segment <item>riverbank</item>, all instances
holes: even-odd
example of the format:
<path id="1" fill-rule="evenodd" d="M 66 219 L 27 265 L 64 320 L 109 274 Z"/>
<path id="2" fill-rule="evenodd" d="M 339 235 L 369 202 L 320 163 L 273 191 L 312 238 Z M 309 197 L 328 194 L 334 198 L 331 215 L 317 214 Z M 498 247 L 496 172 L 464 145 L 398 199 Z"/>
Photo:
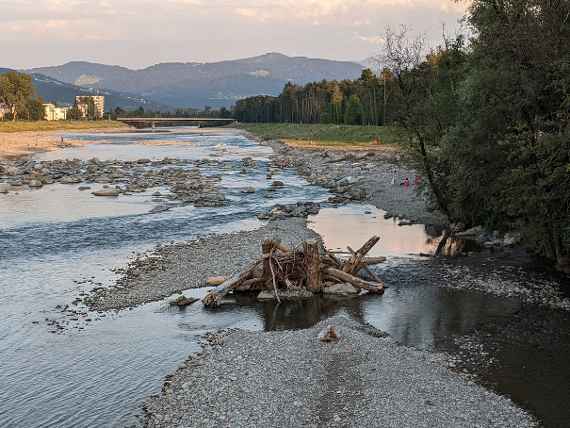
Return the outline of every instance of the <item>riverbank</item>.
<path id="1" fill-rule="evenodd" d="M 382 126 L 367 126 L 324 124 L 301 124 L 279 123 L 241 123 L 236 127 L 264 140 L 285 140 L 325 148 L 341 148 L 345 147 L 356 148 L 371 148 L 397 146 L 405 140 L 405 132 L 396 127 Z"/>
<path id="2" fill-rule="evenodd" d="M 279 167 L 291 167 L 311 183 L 331 190 L 336 196 L 330 200 L 334 203 L 345 203 L 350 201 L 369 203 L 385 211 L 392 217 L 398 217 L 406 224 L 417 223 L 437 225 L 443 225 L 448 222 L 441 213 L 429 208 L 429 202 L 425 189 L 414 184 L 415 178 L 419 173 L 405 162 L 397 150 L 353 150 L 345 147 L 341 150 L 292 146 L 282 141 L 271 140 L 263 143 L 272 147 L 275 153 L 274 164 Z M 411 185 L 406 186 L 402 184 L 407 177 Z"/>
<path id="3" fill-rule="evenodd" d="M 87 132 L 94 133 L 98 132 L 127 130 L 129 128 L 120 122 L 108 121 L 59 121 L 55 122 L 42 121 L 38 122 L 0 122 L 0 159 L 14 159 L 24 157 L 39 152 L 56 150 L 60 148 L 82 145 L 88 143 L 87 141 L 67 140 L 62 141 L 61 134 L 65 132 L 72 132 L 76 133 Z"/>
<path id="4" fill-rule="evenodd" d="M 528 427 L 537 425 L 533 418 L 505 398 L 488 391 L 447 368 L 444 356 L 401 346 L 378 330 L 341 317 L 337 317 L 322 322 L 313 328 L 295 331 L 255 333 L 238 330 L 220 334 L 211 334 L 206 337 L 203 353 L 190 358 L 164 385 L 162 394 L 147 400 L 145 407 L 145 427 L 205 427 L 230 426 L 234 427 L 263 426 L 285 427 L 294 426 L 397 426 L 401 427 L 440 426 Z M 338 343 L 322 343 L 318 338 L 320 330 L 330 324 L 335 325 L 340 336 Z"/>

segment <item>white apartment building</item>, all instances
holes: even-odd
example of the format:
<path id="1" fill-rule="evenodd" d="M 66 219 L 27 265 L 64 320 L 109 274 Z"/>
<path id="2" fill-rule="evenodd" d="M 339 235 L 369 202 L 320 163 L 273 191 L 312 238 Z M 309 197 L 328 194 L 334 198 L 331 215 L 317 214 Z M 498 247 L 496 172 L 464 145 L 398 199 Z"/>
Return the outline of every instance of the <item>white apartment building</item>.
<path id="1" fill-rule="evenodd" d="M 68 113 L 70 109 L 67 107 L 58 107 L 51 103 L 43 104 L 44 108 L 44 116 L 45 120 L 50 121 L 66 120 Z"/>

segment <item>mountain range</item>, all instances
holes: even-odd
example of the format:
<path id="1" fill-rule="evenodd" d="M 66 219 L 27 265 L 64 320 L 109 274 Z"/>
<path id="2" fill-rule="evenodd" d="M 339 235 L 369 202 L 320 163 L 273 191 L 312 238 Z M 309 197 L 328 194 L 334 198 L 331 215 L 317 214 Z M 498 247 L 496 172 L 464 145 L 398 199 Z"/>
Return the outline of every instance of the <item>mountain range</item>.
<path id="1" fill-rule="evenodd" d="M 92 91 L 107 91 L 124 96 L 128 94 L 143 101 L 171 107 L 189 107 L 202 108 L 207 105 L 214 107 L 231 106 L 238 99 L 259 94 L 278 95 L 287 82 L 303 84 L 313 81 L 352 79 L 357 78 L 364 67 L 358 63 L 299 57 L 290 57 L 276 52 L 263 55 L 249 58 L 211 63 L 162 63 L 138 70 L 129 69 L 125 67 L 75 61 L 58 66 L 36 68 L 25 71 L 35 76 L 43 76 L 83 90 Z"/>
<path id="2" fill-rule="evenodd" d="M 106 110 L 111 110 L 120 107 L 126 109 L 134 109 L 141 107 L 150 110 L 164 110 L 168 107 L 152 101 L 140 96 L 106 89 L 102 90 L 79 86 L 63 82 L 48 76 L 38 73 L 30 73 L 37 93 L 46 102 L 55 103 L 59 105 L 73 105 L 76 96 L 101 95 L 105 95 Z M 0 75 L 13 70 L 5 68 L 0 68 Z"/>

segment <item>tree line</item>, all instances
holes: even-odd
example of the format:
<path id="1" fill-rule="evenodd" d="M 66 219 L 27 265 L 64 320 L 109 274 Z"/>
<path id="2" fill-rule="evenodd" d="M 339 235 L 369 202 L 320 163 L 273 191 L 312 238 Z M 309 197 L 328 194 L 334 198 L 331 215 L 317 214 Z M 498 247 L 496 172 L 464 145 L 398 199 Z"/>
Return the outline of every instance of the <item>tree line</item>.
<path id="1" fill-rule="evenodd" d="M 406 27 L 386 33 L 384 50 L 381 56 L 385 69 L 379 78 L 366 71 L 356 81 L 322 82 L 301 86 L 288 84 L 278 97 L 252 97 L 236 103 L 234 116 L 244 122 L 271 122 L 371 124 L 394 124 L 406 129 L 410 137 L 405 147 L 425 177 L 434 205 L 449 218 L 450 223 L 467 227 L 482 225 L 491 230 L 520 231 L 525 243 L 537 254 L 555 262 L 563 269 L 570 269 L 570 48 L 570 2 L 561 0 L 473 0 L 466 17 L 471 36 L 445 39 L 441 46 L 426 53 L 424 40 L 420 37 L 410 38 Z"/>
<path id="2" fill-rule="evenodd" d="M 259 96 L 247 98 L 238 101 L 234 107 L 233 112 L 234 118 L 242 122 L 320 123 L 326 123 L 356 125 L 381 125 L 386 124 L 389 116 L 387 109 L 387 101 L 388 91 L 386 90 L 384 76 L 378 77 L 369 69 L 364 69 L 360 78 L 356 80 L 328 81 L 315 82 L 302 86 L 291 83 L 287 83 L 280 95 L 276 97 L 270 96 Z"/>

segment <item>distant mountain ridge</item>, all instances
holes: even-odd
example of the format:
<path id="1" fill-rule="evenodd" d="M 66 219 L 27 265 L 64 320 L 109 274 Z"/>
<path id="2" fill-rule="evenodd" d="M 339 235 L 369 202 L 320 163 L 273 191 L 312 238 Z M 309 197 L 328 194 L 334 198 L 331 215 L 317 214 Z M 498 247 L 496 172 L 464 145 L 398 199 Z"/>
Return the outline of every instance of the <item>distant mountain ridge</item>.
<path id="1" fill-rule="evenodd" d="M 358 63 L 299 57 L 291 57 L 277 53 L 269 53 L 264 55 L 249 58 L 209 63 L 161 63 L 139 70 L 134 70 L 124 67 L 77 61 L 58 66 L 30 69 L 28 73 L 38 73 L 66 83 L 87 88 L 112 90 L 128 93 L 139 94 L 144 98 L 175 107 L 194 107 L 199 108 L 209 105 L 213 107 L 230 106 L 238 99 L 258 94 L 277 95 L 288 81 L 303 84 L 313 81 L 351 79 L 359 77 L 363 67 Z"/>
<path id="2" fill-rule="evenodd" d="M 43 98 L 45 102 L 55 103 L 61 105 L 73 105 L 76 96 L 82 95 L 86 96 L 91 95 L 104 95 L 106 99 L 106 109 L 107 111 L 120 107 L 127 109 L 134 109 L 141 107 L 150 110 L 157 110 L 166 109 L 166 106 L 157 103 L 140 96 L 126 93 L 103 89 L 102 90 L 83 87 L 67 83 L 39 73 L 31 73 L 32 79 L 38 95 Z M 0 75 L 13 70 L 6 68 L 0 68 Z"/>

